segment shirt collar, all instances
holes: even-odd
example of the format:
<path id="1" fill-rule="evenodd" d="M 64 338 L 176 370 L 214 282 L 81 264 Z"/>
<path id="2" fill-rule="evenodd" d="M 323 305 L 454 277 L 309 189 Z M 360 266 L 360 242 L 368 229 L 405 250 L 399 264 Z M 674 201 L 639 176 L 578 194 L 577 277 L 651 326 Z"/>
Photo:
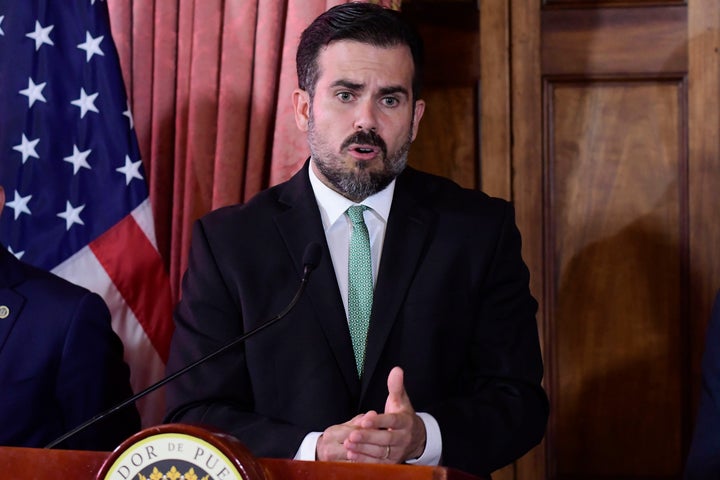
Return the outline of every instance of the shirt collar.
<path id="1" fill-rule="evenodd" d="M 332 225 L 344 214 L 348 207 L 357 204 L 348 199 L 325 185 L 316 175 L 311 164 L 308 166 L 310 182 L 317 202 L 320 209 L 324 228 L 326 230 Z M 389 216 L 395 185 L 395 178 L 386 188 L 372 195 L 363 200 L 361 204 L 368 206 L 386 223 Z"/>

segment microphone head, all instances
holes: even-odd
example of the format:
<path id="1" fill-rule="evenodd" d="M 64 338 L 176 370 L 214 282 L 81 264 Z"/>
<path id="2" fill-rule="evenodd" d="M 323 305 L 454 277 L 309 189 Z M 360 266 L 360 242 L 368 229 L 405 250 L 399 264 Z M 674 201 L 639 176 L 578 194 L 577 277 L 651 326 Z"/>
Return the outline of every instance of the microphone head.
<path id="1" fill-rule="evenodd" d="M 303 264 L 306 272 L 309 271 L 314 270 L 318 265 L 322 256 L 322 249 L 319 243 L 313 242 L 308 244 L 304 252 L 303 259 Z"/>

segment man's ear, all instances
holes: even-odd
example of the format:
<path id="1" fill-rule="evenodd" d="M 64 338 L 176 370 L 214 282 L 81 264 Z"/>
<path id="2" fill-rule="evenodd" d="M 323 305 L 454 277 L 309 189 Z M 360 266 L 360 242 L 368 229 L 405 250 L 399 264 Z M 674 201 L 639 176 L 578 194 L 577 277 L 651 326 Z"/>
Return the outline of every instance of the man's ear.
<path id="1" fill-rule="evenodd" d="M 424 113 L 425 107 L 425 100 L 419 99 L 414 102 L 415 104 L 412 125 L 412 135 L 411 140 L 414 141 L 417 135 L 420 121 Z"/>
<path id="2" fill-rule="evenodd" d="M 293 92 L 292 97 L 294 109 L 294 114 L 297 127 L 304 132 L 308 131 L 310 108 L 310 99 L 309 95 L 305 90 L 299 89 L 295 89 Z"/>

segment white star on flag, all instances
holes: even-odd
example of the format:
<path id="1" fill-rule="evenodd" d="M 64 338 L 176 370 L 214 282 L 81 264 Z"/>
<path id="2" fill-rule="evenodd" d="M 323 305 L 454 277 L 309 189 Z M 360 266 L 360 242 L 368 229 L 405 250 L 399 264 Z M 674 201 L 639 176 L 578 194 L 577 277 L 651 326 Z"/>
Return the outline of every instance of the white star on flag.
<path id="1" fill-rule="evenodd" d="M 80 151 L 77 146 L 78 145 L 73 145 L 73 154 L 70 156 L 64 157 L 64 161 L 68 162 L 73 164 L 73 174 L 77 174 L 78 171 L 83 167 L 89 169 L 92 167 L 87 163 L 87 158 L 90 154 L 92 150 L 90 149 L 84 151 Z"/>
<path id="2" fill-rule="evenodd" d="M 35 139 L 30 141 L 23 132 L 21 144 L 14 146 L 13 145 L 13 149 L 22 153 L 22 163 L 24 164 L 29 157 L 40 158 L 35 149 L 35 146 L 39 143 L 40 139 Z"/>
<path id="3" fill-rule="evenodd" d="M 11 248 L 13 247 L 8 246 L 8 251 L 12 254 L 19 260 L 21 259 L 25 252 L 26 251 L 22 251 L 16 252 Z"/>
<path id="4" fill-rule="evenodd" d="M 66 203 L 66 210 L 63 212 L 57 214 L 57 216 L 66 220 L 66 229 L 68 232 L 72 225 L 78 223 L 76 224 L 84 225 L 84 221 L 80 218 L 80 214 L 85 207 L 85 205 L 81 205 L 77 207 L 73 207 L 68 200 Z"/>
<path id="5" fill-rule="evenodd" d="M 0 24 L 1 26 L 4 19 L 4 15 L 2 16 L 0 16 Z M 4 37 L 4 32 L 2 28 L 1 27 L 0 25 L 0 35 L 3 35 Z"/>
<path id="6" fill-rule="evenodd" d="M 70 102 L 72 104 L 80 108 L 81 110 L 81 118 L 84 118 L 85 114 L 89 111 L 100 113 L 94 103 L 99 93 L 95 93 L 88 96 L 84 89 L 85 88 L 81 88 L 80 98 Z"/>
<path id="7" fill-rule="evenodd" d="M 127 107 L 126 110 L 122 112 L 123 116 L 126 116 L 129 120 L 129 128 L 132 130 L 134 127 L 134 122 L 130 106 L 129 101 L 126 103 Z"/>
<path id="8" fill-rule="evenodd" d="M 15 221 L 22 213 L 24 213 L 31 216 L 31 212 L 27 205 L 29 201 L 32 197 L 32 194 L 25 197 L 22 197 L 16 189 L 13 201 L 6 203 L 6 206 L 14 210 L 14 217 Z"/>
<path id="9" fill-rule="evenodd" d="M 126 185 L 129 185 L 132 179 L 135 178 L 143 181 L 142 175 L 138 172 L 142 164 L 142 161 L 132 162 L 129 156 L 127 154 L 125 157 L 125 165 L 115 170 L 125 175 Z"/>
<path id="10" fill-rule="evenodd" d="M 88 30 L 86 33 L 86 41 L 78 45 L 79 49 L 85 50 L 86 54 L 86 62 L 87 64 L 95 53 L 104 57 L 104 52 L 100 49 L 99 45 L 105 36 L 101 35 L 95 38 L 92 37 Z"/>
<path id="11" fill-rule="evenodd" d="M 28 87 L 18 92 L 26 97 L 27 95 L 28 101 L 28 107 L 32 107 L 35 101 L 38 100 L 47 103 L 42 91 L 46 85 L 46 82 L 35 84 L 32 78 L 28 78 Z"/>
<path id="12" fill-rule="evenodd" d="M 42 27 L 36 19 L 34 32 L 26 34 L 26 36 L 35 40 L 35 46 L 36 52 L 43 44 L 54 45 L 53 41 L 50 39 L 49 35 L 55 25 L 51 25 L 47 27 Z"/>

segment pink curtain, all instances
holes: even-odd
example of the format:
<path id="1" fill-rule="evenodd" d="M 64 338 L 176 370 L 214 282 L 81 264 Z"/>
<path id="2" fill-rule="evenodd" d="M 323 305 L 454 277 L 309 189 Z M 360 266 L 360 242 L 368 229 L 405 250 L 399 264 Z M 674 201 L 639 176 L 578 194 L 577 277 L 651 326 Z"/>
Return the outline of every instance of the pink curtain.
<path id="1" fill-rule="evenodd" d="M 287 179 L 301 167 L 308 154 L 305 137 L 295 127 L 290 93 L 297 85 L 294 56 L 301 31 L 320 13 L 344 0 L 138 0 L 134 1 L 108 0 L 113 34 L 120 57 L 138 139 L 145 166 L 155 218 L 158 246 L 168 268 L 174 300 L 178 300 L 181 277 L 185 269 L 193 221 L 213 209 L 247 200 L 259 191 Z M 399 8 L 399 0 L 382 0 L 386 5 Z"/>

